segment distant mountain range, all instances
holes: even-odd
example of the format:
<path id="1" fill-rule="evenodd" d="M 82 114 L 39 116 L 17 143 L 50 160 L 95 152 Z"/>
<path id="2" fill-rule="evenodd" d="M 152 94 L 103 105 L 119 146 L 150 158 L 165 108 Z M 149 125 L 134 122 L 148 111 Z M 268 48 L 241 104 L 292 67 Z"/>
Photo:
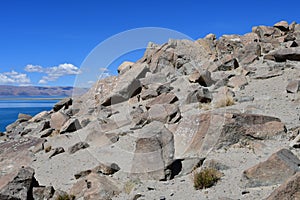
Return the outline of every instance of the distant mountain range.
<path id="1" fill-rule="evenodd" d="M 0 85 L 0 96 L 72 96 L 74 90 L 76 90 L 76 93 L 83 93 L 88 90 L 87 89 L 79 88 L 80 89 L 69 86 L 63 87 L 50 87 L 30 86 L 14 86 L 4 85 Z"/>

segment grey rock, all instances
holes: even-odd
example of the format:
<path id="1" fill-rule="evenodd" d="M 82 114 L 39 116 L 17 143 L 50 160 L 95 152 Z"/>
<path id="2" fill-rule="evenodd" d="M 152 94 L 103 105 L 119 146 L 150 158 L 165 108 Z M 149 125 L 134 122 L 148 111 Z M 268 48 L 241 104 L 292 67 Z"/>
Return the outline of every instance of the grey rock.
<path id="1" fill-rule="evenodd" d="M 31 115 L 23 114 L 24 113 L 19 113 L 18 115 L 18 119 L 26 120 L 27 121 L 31 119 L 33 117 Z"/>
<path id="2" fill-rule="evenodd" d="M 285 200 L 299 199 L 300 197 L 299 190 L 300 192 L 300 183 L 299 185 L 300 179 L 300 172 L 298 172 L 287 180 L 281 185 L 272 192 L 266 199 L 267 200 L 276 200 L 280 199 Z"/>
<path id="3" fill-rule="evenodd" d="M 52 198 L 55 192 L 54 188 L 52 186 L 49 186 L 45 187 L 34 187 L 33 190 L 33 199 L 36 200 L 46 200 L 44 199 L 48 200 Z"/>
<path id="4" fill-rule="evenodd" d="M 78 119 L 76 118 L 72 119 L 71 119 L 66 122 L 61 128 L 60 132 L 61 134 L 74 132 L 82 128 L 80 124 Z"/>
<path id="5" fill-rule="evenodd" d="M 34 177 L 34 170 L 29 167 L 25 167 L 20 169 L 16 177 L 0 190 L 0 199 L 16 200 L 33 199 L 32 192 L 32 188 L 38 186 L 40 186 Z"/>
<path id="6" fill-rule="evenodd" d="M 269 60 L 273 60 L 277 62 L 285 62 L 287 60 L 296 61 L 300 61 L 300 47 L 295 47 L 293 48 L 287 48 L 275 50 L 264 56 L 264 59 Z"/>
<path id="7" fill-rule="evenodd" d="M 185 104 L 186 102 L 186 104 L 195 103 L 208 103 L 212 101 L 212 96 L 208 89 L 203 87 L 198 89 L 197 89 L 190 92 L 188 94 L 186 98 Z"/>
<path id="8" fill-rule="evenodd" d="M 50 158 L 51 158 L 57 155 L 65 152 L 64 148 L 62 147 L 58 147 L 56 148 L 55 148 L 49 157 Z"/>
<path id="9" fill-rule="evenodd" d="M 68 152 L 71 154 L 73 154 L 78 151 L 82 149 L 88 148 L 89 146 L 89 144 L 85 142 L 79 142 L 75 144 L 68 149 Z"/>
<path id="10" fill-rule="evenodd" d="M 69 120 L 69 116 L 59 111 L 57 112 L 52 114 L 51 117 L 50 124 L 51 128 L 58 130 L 60 130 L 65 123 Z"/>
<path id="11" fill-rule="evenodd" d="M 286 149 L 281 149 L 275 153 L 270 156 L 267 160 L 256 165 L 244 171 L 243 175 L 245 179 L 247 187 L 253 187 L 266 186 L 278 184 L 282 183 L 290 177 L 292 177 L 295 173 L 299 171 L 300 160 L 290 151 Z"/>
<path id="12" fill-rule="evenodd" d="M 53 110 L 56 112 L 63 108 L 66 109 L 70 108 L 68 107 L 72 105 L 72 98 L 66 98 L 62 100 L 57 103 L 53 106 Z"/>
<path id="13" fill-rule="evenodd" d="M 300 80 L 292 80 L 294 81 L 290 81 L 286 87 L 286 91 L 289 93 L 296 93 L 300 91 Z"/>

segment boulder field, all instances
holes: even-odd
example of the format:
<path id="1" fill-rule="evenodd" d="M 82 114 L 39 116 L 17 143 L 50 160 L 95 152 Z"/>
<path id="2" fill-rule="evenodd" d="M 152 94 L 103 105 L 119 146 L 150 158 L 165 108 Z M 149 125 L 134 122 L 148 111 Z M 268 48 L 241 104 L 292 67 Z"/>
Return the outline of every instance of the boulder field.
<path id="1" fill-rule="evenodd" d="M 135 62 L 124 62 L 118 69 L 118 76 L 112 76 L 99 80 L 84 95 L 67 98 L 57 103 L 52 110 L 42 112 L 34 116 L 20 114 L 17 120 L 6 128 L 6 132 L 0 135 L 0 199 L 34 200 L 67 198 L 72 199 L 118 200 L 167 199 L 224 199 L 259 199 L 300 199 L 299 179 L 300 175 L 300 45 L 300 24 L 281 21 L 272 26 L 257 26 L 252 28 L 252 32 L 242 35 L 224 35 L 217 39 L 213 33 L 195 41 L 171 39 L 161 46 L 150 42 L 142 58 Z M 193 178 L 195 173 L 206 168 L 214 168 L 221 174 L 219 180 L 211 187 L 198 190 L 194 188 Z"/>

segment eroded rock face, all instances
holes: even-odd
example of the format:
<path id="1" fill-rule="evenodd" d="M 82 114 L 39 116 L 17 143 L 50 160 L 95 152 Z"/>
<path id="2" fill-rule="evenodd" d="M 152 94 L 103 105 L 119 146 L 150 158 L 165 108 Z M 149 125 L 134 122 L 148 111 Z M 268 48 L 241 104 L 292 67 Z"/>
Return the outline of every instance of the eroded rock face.
<path id="1" fill-rule="evenodd" d="M 280 184 L 299 171 L 299 167 L 300 161 L 292 152 L 286 149 L 282 149 L 272 155 L 264 162 L 258 164 L 249 169 L 245 170 L 243 174 L 246 179 L 247 183 L 246 185 L 249 187 L 267 186 L 270 185 Z"/>

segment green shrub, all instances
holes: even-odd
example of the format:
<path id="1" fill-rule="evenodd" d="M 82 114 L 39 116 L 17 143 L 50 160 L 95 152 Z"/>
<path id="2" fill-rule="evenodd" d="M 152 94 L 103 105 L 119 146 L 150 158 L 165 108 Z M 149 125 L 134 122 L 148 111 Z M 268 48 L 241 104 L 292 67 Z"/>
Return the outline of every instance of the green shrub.
<path id="1" fill-rule="evenodd" d="M 194 184 L 194 188 L 198 190 L 199 189 L 208 188 L 214 185 L 221 177 L 221 173 L 217 170 L 213 168 L 207 168 L 205 169 L 204 169 L 199 172 L 194 172 L 193 176 Z"/>

